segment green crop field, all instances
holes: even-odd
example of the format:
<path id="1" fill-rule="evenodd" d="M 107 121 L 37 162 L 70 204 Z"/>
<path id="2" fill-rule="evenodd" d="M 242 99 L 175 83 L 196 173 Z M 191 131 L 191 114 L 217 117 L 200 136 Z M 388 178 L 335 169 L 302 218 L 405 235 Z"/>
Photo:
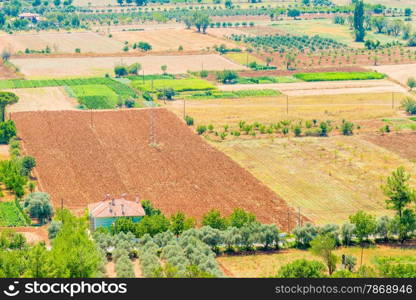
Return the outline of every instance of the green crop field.
<path id="1" fill-rule="evenodd" d="M 187 78 L 183 79 L 160 79 L 144 81 L 136 80 L 137 81 L 132 81 L 131 86 L 139 90 L 144 91 L 156 91 L 160 89 L 168 88 L 172 88 L 174 90 L 178 92 L 190 91 L 213 90 L 217 88 L 214 85 L 207 81 L 201 79 L 193 78 Z"/>
<path id="2" fill-rule="evenodd" d="M 385 78 L 385 75 L 380 73 L 374 72 L 326 72 L 322 73 L 300 73 L 293 75 L 298 79 L 305 81 L 327 81 L 348 80 L 362 80 L 377 79 L 381 79 Z"/>
<path id="3" fill-rule="evenodd" d="M 27 225 L 27 222 L 21 211 L 20 211 L 16 205 L 13 201 L 9 201 L 11 202 L 0 202 L 0 226 L 23 226 Z"/>
<path id="4" fill-rule="evenodd" d="M 83 105 L 89 109 L 107 109 L 114 108 L 117 104 L 118 99 L 119 95 L 118 95 L 109 87 L 105 85 L 79 85 L 66 88 L 68 92 L 72 97 L 77 98 L 79 103 Z"/>
<path id="5" fill-rule="evenodd" d="M 286 83 L 299 82 L 300 80 L 291 76 L 262 76 L 260 77 L 240 77 L 236 79 L 236 83 L 241 84 L 258 84 L 277 83 Z"/>
<path id="6" fill-rule="evenodd" d="M 187 94 L 183 97 L 190 100 L 198 100 L 221 99 L 243 98 L 248 97 L 259 97 L 276 96 L 282 94 L 276 90 L 266 89 L 261 90 L 243 90 L 230 92 L 214 91 L 201 92 L 197 93 Z"/>
<path id="7" fill-rule="evenodd" d="M 124 98 L 129 98 L 127 97 L 135 98 L 138 96 L 133 89 L 127 85 L 120 82 L 111 78 L 101 77 L 97 77 L 95 78 L 84 78 L 62 79 L 29 80 L 16 79 L 8 80 L 0 80 L 0 89 L 10 89 L 29 88 L 50 87 L 63 86 L 72 87 L 76 86 L 99 85 L 104 86 L 109 88 L 116 94 Z"/>

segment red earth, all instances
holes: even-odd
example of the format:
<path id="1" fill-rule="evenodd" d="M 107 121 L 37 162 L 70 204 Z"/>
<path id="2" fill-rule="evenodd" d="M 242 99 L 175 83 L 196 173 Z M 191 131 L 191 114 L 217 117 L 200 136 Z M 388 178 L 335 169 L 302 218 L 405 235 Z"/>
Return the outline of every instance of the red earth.
<path id="1" fill-rule="evenodd" d="M 26 154 L 36 157 L 37 163 L 35 174 L 39 180 L 39 189 L 50 194 L 55 207 L 59 207 L 62 200 L 64 206 L 79 214 L 91 203 L 103 200 L 105 193 L 117 196 L 125 192 L 133 199 L 137 195 L 150 201 L 168 215 L 181 211 L 187 215 L 199 219 L 209 210 L 216 209 L 226 216 L 236 208 L 242 208 L 255 214 L 260 221 L 266 223 L 274 223 L 284 229 L 288 213 L 296 214 L 282 199 L 248 172 L 227 156 L 206 143 L 202 137 L 197 135 L 182 121 L 171 112 L 162 108 L 110 111 L 99 111 L 21 112 L 12 114 L 12 118 L 15 122 Z"/>

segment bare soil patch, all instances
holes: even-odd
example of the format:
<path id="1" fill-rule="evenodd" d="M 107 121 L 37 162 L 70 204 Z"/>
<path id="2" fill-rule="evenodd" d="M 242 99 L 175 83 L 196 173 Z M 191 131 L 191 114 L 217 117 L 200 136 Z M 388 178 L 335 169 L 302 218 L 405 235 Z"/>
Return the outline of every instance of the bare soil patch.
<path id="1" fill-rule="evenodd" d="M 89 202 L 99 201 L 106 194 L 119 195 L 125 192 L 132 197 L 138 194 L 144 199 L 148 199 L 157 207 L 168 215 L 181 211 L 187 215 L 200 219 L 204 213 L 212 209 L 217 209 L 227 216 L 235 208 L 239 207 L 254 213 L 260 221 L 267 223 L 276 223 L 284 229 L 287 212 L 291 210 L 282 199 L 228 157 L 205 142 L 172 113 L 164 109 L 141 109 L 135 110 L 109 111 L 22 112 L 12 114 L 27 154 L 35 157 L 37 161 L 36 172 L 39 179 L 38 189 L 50 193 L 54 206 L 59 206 L 63 198 L 64 206 L 81 214 Z M 154 130 L 150 125 L 153 118 Z"/>
<path id="2" fill-rule="evenodd" d="M 367 135 L 363 136 L 364 139 L 398 154 L 403 157 L 412 160 L 416 160 L 416 149 L 415 145 L 416 141 L 416 132 L 398 132 L 396 133 L 387 134 L 383 135 L 379 134 Z"/>
<path id="3" fill-rule="evenodd" d="M 152 46 L 152 50 L 157 51 L 177 51 L 180 45 L 185 50 L 200 50 L 208 48 L 212 48 L 221 44 L 225 44 L 227 46 L 232 48 L 236 46 L 234 43 L 219 38 L 212 35 L 199 33 L 193 30 L 179 29 L 161 29 L 157 30 L 131 31 L 121 31 L 112 33 L 114 39 L 122 43 L 126 41 L 130 44 L 135 43 L 140 41 L 147 42 Z"/>
<path id="4" fill-rule="evenodd" d="M 46 87 L 44 88 L 37 88 L 15 89 L 11 91 L 19 96 L 19 100 L 17 103 L 7 107 L 7 112 L 14 113 L 12 112 L 31 111 L 40 111 L 49 110 L 53 111 L 60 110 L 70 110 L 75 109 L 76 104 L 74 100 L 69 98 L 66 94 L 63 87 Z"/>
<path id="5" fill-rule="evenodd" d="M 92 32 L 53 33 L 41 32 L 42 33 L 30 34 L 4 34 L 0 35 L 0 49 L 10 49 L 13 54 L 19 51 L 25 51 L 25 49 L 36 50 L 42 50 L 49 46 L 51 52 L 60 53 L 74 53 L 76 48 L 80 48 L 81 52 L 106 53 L 116 53 L 122 51 L 123 45 L 121 42 L 97 34 Z"/>
<path id="6" fill-rule="evenodd" d="M 49 245 L 49 242 L 47 230 L 47 226 L 34 227 L 30 227 L 28 226 L 26 227 L 13 227 L 12 229 L 17 232 L 23 234 L 26 238 L 28 243 L 31 244 L 35 244 L 40 242 L 44 242 Z M 7 227 L 8 228 L 10 229 L 10 227 Z"/>
<path id="7" fill-rule="evenodd" d="M 416 77 L 416 63 L 414 64 L 408 64 L 394 65 L 374 66 L 370 67 L 370 68 L 379 72 L 382 73 L 386 74 L 391 78 L 399 82 L 405 86 L 409 77 Z"/>

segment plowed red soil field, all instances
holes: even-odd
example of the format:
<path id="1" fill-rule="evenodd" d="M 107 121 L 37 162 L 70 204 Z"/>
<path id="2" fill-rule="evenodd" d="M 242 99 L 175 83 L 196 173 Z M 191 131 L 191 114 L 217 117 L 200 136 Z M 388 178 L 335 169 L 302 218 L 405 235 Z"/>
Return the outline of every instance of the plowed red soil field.
<path id="1" fill-rule="evenodd" d="M 80 213 L 90 203 L 102 200 L 105 194 L 118 195 L 125 193 L 133 197 L 137 194 L 150 201 L 168 215 L 180 211 L 199 220 L 203 214 L 211 209 L 217 209 L 227 216 L 235 208 L 240 207 L 252 212 L 263 222 L 275 223 L 284 228 L 288 212 L 295 214 L 281 198 L 227 156 L 209 145 L 171 112 L 164 109 L 138 109 L 140 110 L 100 111 L 21 112 L 11 114 L 16 123 L 25 151 L 37 159 L 35 174 L 39 179 L 39 189 L 51 194 L 55 206 L 59 206 L 63 198 L 64 206 Z M 153 114 L 155 147 L 151 140 L 151 118 Z"/>
<path id="2" fill-rule="evenodd" d="M 383 135 L 377 134 L 362 136 L 367 140 L 377 145 L 385 148 L 391 151 L 396 153 L 402 157 L 409 159 L 414 160 L 416 159 L 416 149 L 415 145 L 416 139 L 416 132 L 400 132 L 396 133 L 387 134 Z"/>

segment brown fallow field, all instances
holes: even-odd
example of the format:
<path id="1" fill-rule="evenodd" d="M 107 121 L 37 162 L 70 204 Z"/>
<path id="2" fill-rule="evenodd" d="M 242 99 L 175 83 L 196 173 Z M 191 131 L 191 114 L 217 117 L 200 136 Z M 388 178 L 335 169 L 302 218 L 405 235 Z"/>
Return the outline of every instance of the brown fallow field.
<path id="1" fill-rule="evenodd" d="M 239 207 L 254 213 L 261 222 L 276 223 L 284 229 L 287 212 L 294 213 L 285 202 L 248 172 L 221 152 L 209 145 L 172 113 L 164 109 L 143 109 L 138 110 L 107 111 L 23 112 L 12 114 L 24 147 L 28 155 L 34 156 L 37 161 L 35 173 L 39 180 L 40 190 L 51 194 L 54 206 L 59 207 L 63 200 L 64 206 L 80 213 L 85 209 L 88 203 L 102 200 L 105 194 L 118 195 L 126 193 L 133 199 L 138 193 L 142 199 L 148 199 L 168 215 L 180 211 L 199 220 L 208 210 L 217 209 L 227 216 L 235 208 Z"/>
<path id="2" fill-rule="evenodd" d="M 13 53 L 20 51 L 24 52 L 26 49 L 35 50 L 43 50 L 47 47 L 49 47 L 51 52 L 56 53 L 75 53 L 75 49 L 79 48 L 82 53 L 115 53 L 122 52 L 123 43 L 100 35 L 92 32 L 53 33 L 43 33 L 26 34 L 0 34 L 0 51 L 3 49 L 8 49 Z"/>

